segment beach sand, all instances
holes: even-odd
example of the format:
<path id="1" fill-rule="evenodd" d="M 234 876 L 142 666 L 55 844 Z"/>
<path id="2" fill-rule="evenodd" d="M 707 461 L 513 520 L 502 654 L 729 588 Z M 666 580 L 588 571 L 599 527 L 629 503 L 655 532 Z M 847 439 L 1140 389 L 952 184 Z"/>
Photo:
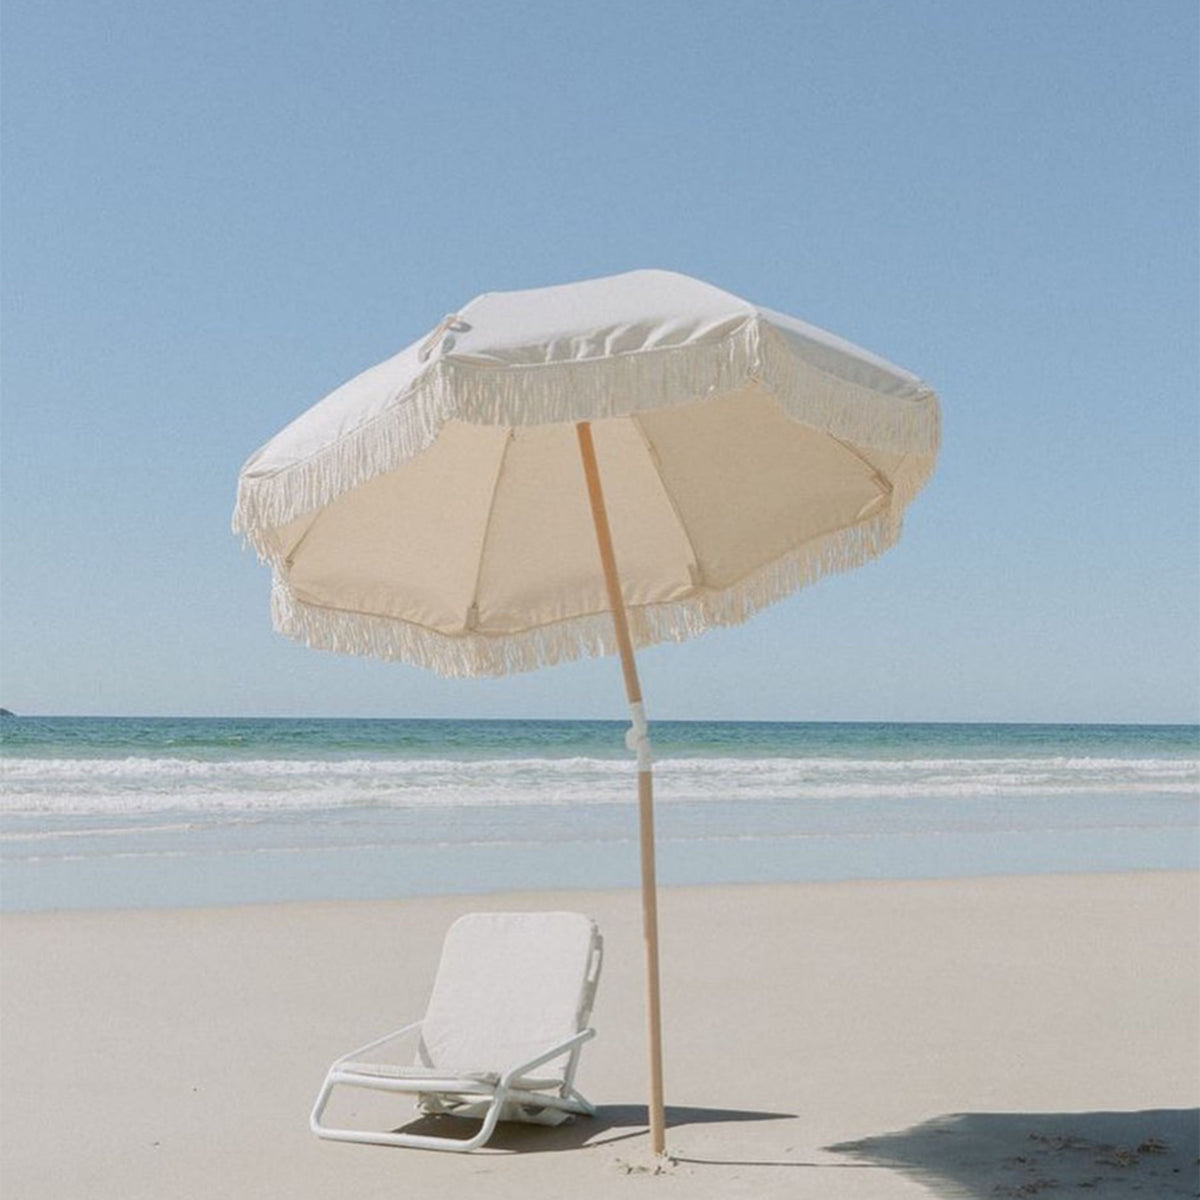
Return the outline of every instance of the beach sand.
<path id="1" fill-rule="evenodd" d="M 0 1193 L 6 1199 L 252 1197 L 771 1197 L 880 1200 L 909 1196 L 1196 1196 L 1200 1060 L 1200 875 L 1154 873 L 669 889 L 660 896 L 669 1150 L 674 1159 L 655 1174 L 646 1149 L 640 911 L 636 892 L 575 892 L 209 909 L 12 914 L 0 926 Z M 583 1055 L 579 1083 L 601 1112 L 563 1127 L 503 1126 L 489 1151 L 460 1155 L 323 1142 L 307 1131 L 308 1108 L 331 1059 L 421 1014 L 445 928 L 461 912 L 487 909 L 566 908 L 594 914 L 606 935 L 606 962 L 593 1021 L 600 1034 Z M 411 1119 L 410 1101 L 397 1097 L 375 1114 L 392 1127 Z"/>

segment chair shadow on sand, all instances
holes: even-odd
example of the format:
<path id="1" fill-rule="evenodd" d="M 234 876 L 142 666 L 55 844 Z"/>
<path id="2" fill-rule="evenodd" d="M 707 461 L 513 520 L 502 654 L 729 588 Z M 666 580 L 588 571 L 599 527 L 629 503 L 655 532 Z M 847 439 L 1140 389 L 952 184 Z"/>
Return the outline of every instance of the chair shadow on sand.
<path id="1" fill-rule="evenodd" d="M 1200 1147 L 1200 1109 L 1163 1109 L 1142 1111 L 1045 1114 L 1001 1113 L 970 1113 L 942 1116 L 906 1130 L 827 1147 L 828 1151 L 849 1156 L 859 1162 L 889 1168 L 929 1188 L 935 1195 L 963 1200 L 996 1200 L 1001 1197 L 1053 1197 L 1070 1195 L 1121 1196 L 1137 1194 L 1161 1200 L 1197 1196 Z"/>
<path id="2" fill-rule="evenodd" d="M 550 1127 L 514 1122 L 500 1122 L 485 1149 L 521 1153 L 538 1153 L 583 1149 L 646 1136 L 648 1127 L 647 1109 L 644 1105 L 599 1105 L 595 1116 L 575 1119 L 558 1126 Z M 795 1119 L 796 1114 L 789 1113 L 715 1109 L 680 1106 L 667 1106 L 665 1114 L 667 1130 L 681 1126 Z M 480 1122 L 472 1118 L 448 1116 L 423 1116 L 400 1127 L 404 1133 L 445 1136 L 450 1129 L 453 1136 L 467 1138 L 479 1128 Z"/>

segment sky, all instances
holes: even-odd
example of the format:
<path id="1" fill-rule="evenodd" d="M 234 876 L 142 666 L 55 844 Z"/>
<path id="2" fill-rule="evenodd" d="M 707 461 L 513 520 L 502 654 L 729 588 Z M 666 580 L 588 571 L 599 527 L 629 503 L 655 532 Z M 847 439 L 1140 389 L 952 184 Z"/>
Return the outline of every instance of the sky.
<path id="1" fill-rule="evenodd" d="M 684 719 L 1178 722 L 1200 715 L 1200 555 L 1197 8 L 1193 2 L 858 0 L 461 3 L 5 0 L 0 20 L 0 706 L 35 714 L 621 717 L 625 701 L 615 660 L 594 660 L 502 680 L 444 680 L 416 668 L 309 651 L 271 631 L 268 572 L 228 529 L 238 468 L 256 447 L 339 383 L 415 340 L 473 296 L 655 266 L 684 272 L 837 333 L 918 374 L 940 393 L 945 437 L 937 474 L 909 511 L 901 543 L 869 566 L 802 591 L 745 624 L 638 656 L 649 716 Z"/>

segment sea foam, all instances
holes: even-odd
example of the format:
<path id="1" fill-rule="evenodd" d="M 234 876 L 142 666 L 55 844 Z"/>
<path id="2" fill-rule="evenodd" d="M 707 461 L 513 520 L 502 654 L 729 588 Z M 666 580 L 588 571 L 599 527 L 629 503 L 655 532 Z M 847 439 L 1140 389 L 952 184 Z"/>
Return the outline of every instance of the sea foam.
<path id="1" fill-rule="evenodd" d="M 499 759 L 389 758 L 201 760 L 189 757 L 131 757 L 119 758 L 5 758 L 0 783 L 0 811 L 9 814 L 103 814 L 193 811 L 198 813 L 296 811 L 353 806 L 396 808 L 602 805 L 631 803 L 633 764 L 624 761 L 588 757 Z M 1180 758 L 1043 757 L 863 759 L 825 757 L 671 758 L 656 764 L 656 798 L 660 804 L 833 802 L 1041 797 L 1116 794 L 1200 795 L 1200 760 Z"/>

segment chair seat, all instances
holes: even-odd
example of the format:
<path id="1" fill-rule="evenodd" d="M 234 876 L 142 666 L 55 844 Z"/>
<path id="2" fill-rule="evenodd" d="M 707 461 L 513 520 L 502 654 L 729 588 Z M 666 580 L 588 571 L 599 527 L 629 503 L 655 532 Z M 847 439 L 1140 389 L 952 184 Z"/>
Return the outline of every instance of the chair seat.
<path id="1" fill-rule="evenodd" d="M 458 1092 L 490 1091 L 500 1082 L 500 1072 L 445 1072 L 431 1067 L 352 1061 L 341 1063 L 337 1069 L 339 1074 L 364 1076 L 422 1083 L 437 1082 L 437 1091 Z M 520 1090 L 535 1091 L 559 1088 L 563 1085 L 562 1075 L 553 1077 L 518 1077 L 511 1085 Z"/>

